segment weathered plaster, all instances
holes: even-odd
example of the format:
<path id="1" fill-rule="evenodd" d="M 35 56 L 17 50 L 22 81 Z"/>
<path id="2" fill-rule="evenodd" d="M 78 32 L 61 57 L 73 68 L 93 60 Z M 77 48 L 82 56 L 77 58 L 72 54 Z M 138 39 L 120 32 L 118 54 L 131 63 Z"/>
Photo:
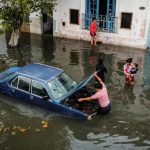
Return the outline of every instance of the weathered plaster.
<path id="1" fill-rule="evenodd" d="M 99 32 L 98 35 L 98 41 L 102 41 L 104 43 L 119 45 L 135 47 L 146 49 L 146 30 L 147 20 L 146 18 L 148 14 L 147 13 L 147 9 L 149 8 L 147 5 L 147 0 L 140 1 L 138 0 L 132 1 L 128 0 L 124 1 L 120 0 L 117 0 L 116 9 L 116 15 L 118 18 L 117 33 L 113 33 Z M 68 0 L 61 0 L 60 4 L 58 3 L 59 7 L 58 5 L 57 7 L 59 11 L 56 10 L 56 11 L 54 15 L 60 17 L 57 19 L 58 23 L 58 32 L 57 36 L 75 39 L 91 41 L 90 40 L 89 30 L 83 30 L 82 27 L 82 15 L 85 11 L 85 0 L 76 0 L 75 2 Z M 131 26 L 131 29 L 121 29 L 120 27 L 121 13 L 124 12 L 129 12 L 133 13 L 133 18 Z M 74 9 L 79 9 L 80 13 L 79 20 L 80 18 L 80 24 L 78 25 L 74 25 L 70 24 L 69 15 L 69 11 L 71 8 Z M 145 10 L 140 10 L 139 7 L 141 6 L 145 7 Z M 62 22 L 65 22 L 65 26 L 62 26 Z"/>
<path id="2" fill-rule="evenodd" d="M 117 33 L 113 33 L 99 32 L 98 35 L 98 40 L 103 42 L 104 43 L 112 44 L 117 45 L 128 46 L 140 48 L 144 49 L 147 48 L 148 34 L 148 30 L 150 21 L 150 17 L 148 17 L 150 12 L 150 1 L 148 0 L 141 0 L 143 1 L 137 0 L 125 0 L 127 1 L 120 0 L 116 0 L 116 17 L 118 17 L 117 29 Z M 82 14 L 85 13 L 85 8 L 86 0 L 75 0 L 77 1 L 69 0 L 58 0 L 58 4 L 55 9 L 53 13 L 53 34 L 54 36 L 70 38 L 74 39 L 90 41 L 90 39 L 89 30 L 86 30 L 82 29 Z M 41 19 L 36 17 L 35 14 L 30 17 L 31 22 L 30 27 L 30 32 L 33 33 L 43 34 L 43 29 L 41 21 Z M 121 20 L 121 13 L 124 12 L 133 13 L 133 16 L 131 25 L 131 29 L 126 29 L 120 28 Z M 79 17 L 79 25 L 76 25 L 70 24 L 70 9 L 78 9 L 80 14 Z M 142 10 L 141 10 L 140 7 L 146 8 Z M 65 25 L 62 25 L 64 21 Z"/>

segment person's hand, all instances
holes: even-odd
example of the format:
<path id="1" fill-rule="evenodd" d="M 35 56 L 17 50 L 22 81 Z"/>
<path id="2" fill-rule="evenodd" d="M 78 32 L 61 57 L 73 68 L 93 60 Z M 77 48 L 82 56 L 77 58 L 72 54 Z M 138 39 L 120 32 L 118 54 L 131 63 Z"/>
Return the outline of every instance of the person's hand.
<path id="1" fill-rule="evenodd" d="M 84 100 L 81 98 L 79 98 L 78 101 L 81 102 Z"/>
<path id="2" fill-rule="evenodd" d="M 132 77 L 134 77 L 134 75 L 132 74 L 129 75 Z"/>
<path id="3" fill-rule="evenodd" d="M 96 76 L 97 74 L 97 72 L 94 72 L 93 75 Z"/>
<path id="4" fill-rule="evenodd" d="M 94 32 L 91 33 L 92 37 L 94 37 Z"/>

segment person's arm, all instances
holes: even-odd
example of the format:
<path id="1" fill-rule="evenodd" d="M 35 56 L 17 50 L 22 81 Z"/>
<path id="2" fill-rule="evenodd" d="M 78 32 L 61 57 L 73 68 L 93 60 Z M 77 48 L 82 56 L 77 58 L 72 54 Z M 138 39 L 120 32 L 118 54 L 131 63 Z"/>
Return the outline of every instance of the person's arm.
<path id="1" fill-rule="evenodd" d="M 90 97 L 87 97 L 83 98 L 79 98 L 78 100 L 79 102 L 86 101 L 94 100 Z"/>
<path id="2" fill-rule="evenodd" d="M 130 76 L 130 73 L 127 72 L 127 66 L 125 64 L 124 66 L 123 70 L 124 68 L 124 73 L 126 76 Z"/>
<path id="3" fill-rule="evenodd" d="M 98 77 L 97 72 L 94 72 L 94 75 L 99 82 L 102 83 L 103 83 L 103 82 L 99 76 Z"/>

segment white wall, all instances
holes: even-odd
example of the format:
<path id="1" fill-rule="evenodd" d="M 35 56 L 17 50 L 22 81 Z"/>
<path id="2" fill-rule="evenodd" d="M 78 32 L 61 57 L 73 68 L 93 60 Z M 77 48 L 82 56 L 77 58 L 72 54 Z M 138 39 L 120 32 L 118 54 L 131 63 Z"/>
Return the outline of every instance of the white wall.
<path id="1" fill-rule="evenodd" d="M 117 9 L 116 13 L 119 18 L 119 24 L 118 24 L 120 28 L 121 12 L 126 12 L 133 13 L 133 17 L 131 26 L 131 30 L 129 29 L 119 29 L 118 32 L 119 30 L 118 34 L 121 36 L 125 36 L 131 38 L 141 38 L 141 39 L 145 38 L 146 34 L 145 33 L 146 19 L 146 15 L 147 9 L 146 2 L 148 0 L 134 0 L 130 1 L 132 0 L 127 0 L 122 3 L 122 0 L 118 0 L 117 7 Z M 140 10 L 139 7 L 141 7 L 141 6 L 146 8 L 145 10 Z"/>
<path id="2" fill-rule="evenodd" d="M 104 43 L 120 45 L 135 47 L 141 48 L 145 48 L 147 47 L 148 27 L 149 23 L 148 19 L 150 6 L 149 0 L 116 0 L 116 17 L 118 17 L 117 32 L 118 33 L 110 33 L 102 32 L 98 33 L 98 40 L 103 42 Z M 79 39 L 91 41 L 90 40 L 89 30 L 82 30 L 82 13 L 85 13 L 85 0 L 74 0 L 76 1 L 70 0 L 58 0 L 58 5 L 56 9 L 56 11 L 54 11 L 54 30 L 54 35 L 57 36 L 69 38 Z M 131 29 L 122 29 L 120 28 L 121 12 L 133 13 L 133 17 L 131 27 Z M 79 9 L 80 11 L 80 24 L 78 25 L 73 25 L 69 23 L 69 10 L 71 9 Z M 141 7 L 145 7 L 145 9 L 144 10 L 138 9 Z M 66 26 L 62 26 L 62 22 L 65 22 Z"/>
<path id="3" fill-rule="evenodd" d="M 116 17 L 118 17 L 117 31 L 118 32 L 114 34 L 110 33 L 102 33 L 102 31 L 99 35 L 100 38 L 103 43 L 115 44 L 118 45 L 134 47 L 145 49 L 147 48 L 147 40 L 148 28 L 149 20 L 148 22 L 149 11 L 150 7 L 149 0 L 128 0 L 124 1 L 120 0 L 116 0 Z M 132 23 L 131 25 L 131 29 L 126 29 L 120 28 L 121 20 L 121 14 L 122 12 L 133 13 Z M 141 7 L 145 7 L 145 9 L 144 10 L 138 9 Z"/>
<path id="4" fill-rule="evenodd" d="M 81 39 L 83 37 L 82 30 L 82 13 L 85 13 L 85 0 L 74 0 L 76 1 L 68 0 L 58 0 L 58 4 L 56 8 L 56 11 L 53 12 L 53 18 L 55 23 L 54 24 L 53 28 L 55 29 L 53 35 L 57 36 L 66 37 L 77 39 Z M 70 9 L 78 9 L 79 11 L 80 16 L 79 17 L 79 25 L 70 24 Z M 62 22 L 65 22 L 65 26 L 62 25 Z"/>

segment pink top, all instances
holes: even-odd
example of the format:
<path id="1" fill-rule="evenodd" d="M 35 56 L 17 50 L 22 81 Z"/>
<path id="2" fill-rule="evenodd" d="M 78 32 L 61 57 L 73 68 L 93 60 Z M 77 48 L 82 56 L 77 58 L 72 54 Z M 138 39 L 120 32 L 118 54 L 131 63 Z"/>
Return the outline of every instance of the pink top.
<path id="1" fill-rule="evenodd" d="M 129 75 L 130 74 L 130 70 L 132 66 L 132 64 L 125 64 L 124 67 L 124 73 L 125 75 Z"/>
<path id="2" fill-rule="evenodd" d="M 108 106 L 109 102 L 110 102 L 108 96 L 107 90 L 105 84 L 102 83 L 103 87 L 103 88 L 98 90 L 95 94 L 90 97 L 93 99 L 98 99 L 99 104 L 101 107 L 105 107 Z"/>

